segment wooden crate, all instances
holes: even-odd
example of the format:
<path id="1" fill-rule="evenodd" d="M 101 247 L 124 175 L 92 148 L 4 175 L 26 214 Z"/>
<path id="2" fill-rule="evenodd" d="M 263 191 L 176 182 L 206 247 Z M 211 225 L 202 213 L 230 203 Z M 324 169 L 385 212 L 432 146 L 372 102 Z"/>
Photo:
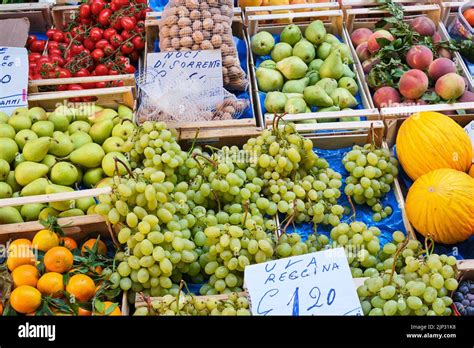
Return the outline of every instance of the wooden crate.
<path id="1" fill-rule="evenodd" d="M 347 37 L 356 29 L 364 27 L 373 28 L 376 22 L 384 17 L 389 15 L 388 11 L 377 9 L 378 1 L 367 0 L 365 8 L 345 9 L 346 27 L 345 29 Z M 409 116 L 411 113 L 419 111 L 443 111 L 466 110 L 466 114 L 461 116 L 467 120 L 472 119 L 474 115 L 465 108 L 474 106 L 474 103 L 440 103 L 442 104 L 422 105 L 416 105 L 412 107 L 388 107 L 380 109 L 380 114 L 383 119 L 402 118 Z M 405 20 L 408 21 L 419 16 L 425 15 L 434 21 L 443 40 L 449 40 L 449 36 L 441 20 L 441 8 L 437 5 L 416 5 L 414 6 L 404 6 Z M 355 48 L 349 39 L 349 45 L 352 51 L 354 58 L 357 62 L 356 67 L 361 78 L 362 83 L 372 107 L 374 107 L 372 96 L 363 71 L 361 63 L 355 52 Z M 461 57 L 458 52 L 452 52 L 453 56 L 453 60 L 457 65 L 462 75 L 469 80 L 469 74 L 465 65 Z M 468 87 L 471 91 L 474 90 L 472 85 L 468 82 Z"/>
<path id="2" fill-rule="evenodd" d="M 52 21 L 51 14 L 52 4 L 46 3 L 22 3 L 20 4 L 10 4 L 0 5 L 0 19 L 21 18 L 28 18 L 30 25 L 30 31 L 37 32 L 46 32 L 46 30 L 50 29 L 52 25 Z"/>
<path id="3" fill-rule="evenodd" d="M 343 117 L 360 116 L 364 116 L 370 121 L 381 119 L 378 112 L 370 102 L 363 86 L 363 82 L 357 72 L 357 63 L 354 56 L 354 69 L 356 74 L 355 78 L 359 86 L 359 91 L 362 101 L 363 109 L 327 112 L 320 113 L 316 112 L 291 115 L 284 116 L 287 120 L 300 121 L 313 119 L 332 118 L 342 122 L 315 123 L 299 124 L 297 127 L 299 132 L 312 132 L 332 130 L 338 132 L 345 133 L 346 127 L 352 127 L 351 122 L 345 122 Z M 297 25 L 304 30 L 314 19 L 319 19 L 323 20 L 327 31 L 334 34 L 341 36 L 344 43 L 351 41 L 343 29 L 343 18 L 341 10 L 333 9 L 335 10 L 324 10 L 305 12 L 296 12 L 291 14 L 292 18 L 304 19 L 305 22 Z M 260 15 L 251 15 L 258 8 L 247 8 L 248 22 L 248 41 L 254 35 L 260 31 L 267 31 L 273 34 L 279 34 L 284 29 L 285 25 L 269 25 L 261 23 L 270 20 L 285 18 L 286 14 Z M 263 114 L 256 76 L 255 72 L 256 66 L 252 53 L 250 59 L 253 87 L 255 91 L 255 99 L 257 111 L 266 122 L 272 119 L 274 115 L 269 113 Z M 337 7 L 337 4 L 329 4 L 314 4 L 320 7 L 325 6 Z M 290 10 L 297 5 L 291 5 L 287 6 L 280 6 Z"/>
<path id="4" fill-rule="evenodd" d="M 247 75 L 249 82 L 248 93 L 250 97 L 250 106 L 253 110 L 254 118 L 247 118 L 227 120 L 204 121 L 188 122 L 167 122 L 168 127 L 178 130 L 180 140 L 191 141 L 197 136 L 197 140 L 206 139 L 206 143 L 210 140 L 213 142 L 227 141 L 231 138 L 238 138 L 242 136 L 252 136 L 258 133 L 259 129 L 263 123 L 253 106 L 255 105 L 254 100 L 253 86 L 250 82 L 250 68 L 247 60 Z M 144 65 L 146 67 L 146 58 L 148 53 L 154 52 L 154 42 L 159 39 L 159 22 L 162 12 L 148 12 L 145 24 L 146 43 Z M 244 30 L 242 15 L 240 8 L 235 8 L 232 25 L 233 35 L 241 39 L 245 40 L 247 52 L 249 52 L 247 39 Z"/>

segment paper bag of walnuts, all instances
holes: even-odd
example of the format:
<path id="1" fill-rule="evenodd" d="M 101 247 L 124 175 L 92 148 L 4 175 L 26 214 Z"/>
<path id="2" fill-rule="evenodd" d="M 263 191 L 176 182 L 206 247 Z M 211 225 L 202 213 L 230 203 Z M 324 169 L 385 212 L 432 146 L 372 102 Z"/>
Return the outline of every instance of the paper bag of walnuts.
<path id="1" fill-rule="evenodd" d="M 165 9 L 159 24 L 160 51 L 187 51 L 220 49 L 222 54 L 223 83 L 227 89 L 243 91 L 247 89 L 248 82 L 244 72 L 241 68 L 235 44 L 233 38 L 231 25 L 233 16 L 233 0 L 170 0 Z"/>

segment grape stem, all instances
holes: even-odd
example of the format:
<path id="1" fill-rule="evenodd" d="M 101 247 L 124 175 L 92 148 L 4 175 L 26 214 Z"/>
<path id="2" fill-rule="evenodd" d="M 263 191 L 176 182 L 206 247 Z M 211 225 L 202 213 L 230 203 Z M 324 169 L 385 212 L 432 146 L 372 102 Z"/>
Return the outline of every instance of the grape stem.
<path id="1" fill-rule="evenodd" d="M 351 215 L 350 219 L 351 219 L 355 220 L 356 216 L 356 210 L 355 206 L 352 201 L 351 197 L 348 194 L 347 197 L 350 205 L 352 209 L 353 214 Z"/>
<path id="2" fill-rule="evenodd" d="M 195 147 L 198 137 L 200 129 L 198 128 L 197 128 L 194 136 L 192 144 L 188 152 L 188 157 L 191 154 Z"/>
<path id="3" fill-rule="evenodd" d="M 245 224 L 249 210 L 249 201 L 246 201 L 244 204 L 245 211 L 242 224 L 245 226 Z"/>
<path id="4" fill-rule="evenodd" d="M 118 168 L 118 163 L 121 163 L 125 168 L 131 178 L 134 178 L 134 176 L 131 170 L 127 165 L 127 164 L 117 157 L 114 157 L 115 165 L 115 170 L 118 176 L 120 176 Z"/>
<path id="5" fill-rule="evenodd" d="M 287 113 L 286 113 L 279 115 L 275 114 L 273 121 L 273 130 L 278 130 L 278 128 L 280 120 L 282 120 L 284 116 L 286 116 Z"/>
<path id="6" fill-rule="evenodd" d="M 176 301 L 177 306 L 176 307 L 176 312 L 174 312 L 178 315 L 180 315 L 179 301 L 181 292 L 183 287 L 185 284 L 184 280 L 181 280 L 180 282 L 179 289 L 177 294 Z"/>
<path id="7" fill-rule="evenodd" d="M 394 255 L 392 265 L 389 281 L 389 285 L 392 281 L 392 279 L 395 272 L 395 268 L 398 257 L 401 252 L 406 246 L 408 243 L 408 238 L 406 238 L 402 244 L 397 248 L 397 250 Z"/>
<path id="8" fill-rule="evenodd" d="M 425 250 L 428 257 L 432 252 L 433 254 L 434 248 L 434 242 L 431 236 L 432 235 L 428 235 L 425 239 L 424 243 L 425 245 Z"/>
<path id="9" fill-rule="evenodd" d="M 212 161 L 211 159 L 206 157 L 201 154 L 197 153 L 195 153 L 192 155 L 193 159 L 196 159 L 197 156 L 201 157 L 206 160 L 213 165 L 214 168 L 217 168 L 218 166 L 217 161 L 216 163 L 213 159 Z M 197 161 L 198 163 L 200 162 L 198 161 Z"/>
<path id="10" fill-rule="evenodd" d="M 293 204 L 293 213 L 290 217 L 285 226 L 283 229 L 283 234 L 286 234 L 286 231 L 288 227 L 293 221 L 296 215 L 296 201 L 294 201 Z"/>
<path id="11" fill-rule="evenodd" d="M 149 312 L 153 311 L 152 310 L 152 305 L 150 296 L 145 295 L 143 292 L 139 292 L 139 294 L 142 298 L 144 302 L 145 302 Z"/>
<path id="12" fill-rule="evenodd" d="M 214 196 L 215 200 L 216 199 L 218 206 L 218 210 L 221 211 L 221 206 L 220 201 L 215 191 L 213 189 L 212 192 Z"/>

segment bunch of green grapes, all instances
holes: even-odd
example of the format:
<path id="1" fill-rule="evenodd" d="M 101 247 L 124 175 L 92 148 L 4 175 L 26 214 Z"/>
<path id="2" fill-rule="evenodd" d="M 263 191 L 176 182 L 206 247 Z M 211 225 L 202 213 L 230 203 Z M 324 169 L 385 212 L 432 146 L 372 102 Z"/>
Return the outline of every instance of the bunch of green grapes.
<path id="1" fill-rule="evenodd" d="M 393 264 L 389 267 L 384 261 L 384 270 L 379 274 L 375 274 L 366 280 L 357 290 L 364 314 L 369 315 L 384 315 L 388 316 L 399 315 L 415 315 L 419 316 L 430 315 L 451 315 L 452 311 L 450 307 L 453 302 L 449 294 L 459 286 L 456 277 L 456 259 L 452 256 L 434 254 L 426 255 L 421 247 L 421 243 L 415 240 L 409 240 L 399 254 L 387 259 Z M 385 253 L 393 251 L 393 246 L 389 246 L 390 251 L 385 249 Z M 394 235 L 394 240 L 401 238 Z M 394 259 L 398 260 L 393 266 Z"/>
<path id="2" fill-rule="evenodd" d="M 389 206 L 383 207 L 380 202 L 380 198 L 382 198 L 390 191 L 391 186 L 398 174 L 398 161 L 390 155 L 389 149 L 380 149 L 370 143 L 363 146 L 363 147 L 356 145 L 343 157 L 342 162 L 345 168 L 350 174 L 345 181 L 346 185 L 345 190 L 346 195 L 351 196 L 356 204 L 366 204 L 372 207 L 373 213 L 373 220 L 377 222 L 391 214 L 393 209 Z"/>
<path id="3" fill-rule="evenodd" d="M 276 246 L 276 255 L 278 258 L 282 258 L 310 253 L 320 251 L 324 249 L 329 243 L 328 237 L 324 235 L 310 234 L 304 243 L 298 233 L 284 233 L 277 239 Z"/>
<path id="4" fill-rule="evenodd" d="M 186 295 L 182 293 L 178 296 L 166 295 L 159 299 L 155 299 L 151 301 L 151 308 L 145 307 L 138 307 L 133 315 L 138 316 L 148 316 L 152 315 L 169 316 L 181 315 L 190 316 L 247 316 L 251 315 L 248 299 L 243 295 L 236 293 L 229 294 L 228 298 L 224 299 Z"/>

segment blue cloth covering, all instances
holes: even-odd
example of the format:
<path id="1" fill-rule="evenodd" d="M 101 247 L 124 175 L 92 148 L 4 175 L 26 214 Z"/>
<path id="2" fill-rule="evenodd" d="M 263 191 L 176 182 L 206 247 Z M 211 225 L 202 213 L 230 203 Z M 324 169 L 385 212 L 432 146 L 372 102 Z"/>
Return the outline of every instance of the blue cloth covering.
<path id="1" fill-rule="evenodd" d="M 30 35 L 34 35 L 38 38 L 36 39 L 43 40 L 48 40 L 48 39 L 45 33 L 43 32 L 30 32 Z"/>

